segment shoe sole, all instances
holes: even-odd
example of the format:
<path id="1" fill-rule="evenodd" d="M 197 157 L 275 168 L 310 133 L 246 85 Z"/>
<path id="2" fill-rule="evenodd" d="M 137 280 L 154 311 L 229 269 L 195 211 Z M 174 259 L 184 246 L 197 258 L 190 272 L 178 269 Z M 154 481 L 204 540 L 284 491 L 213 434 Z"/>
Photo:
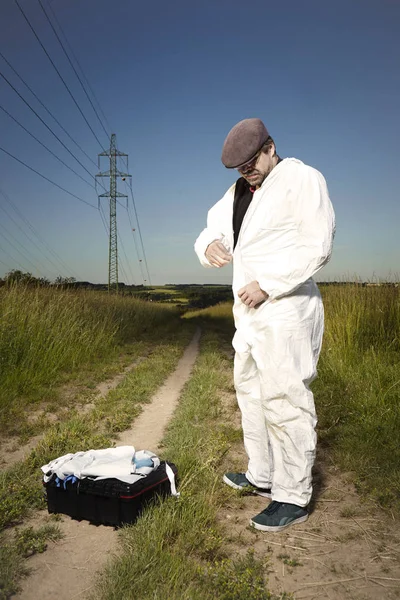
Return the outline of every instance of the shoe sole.
<path id="1" fill-rule="evenodd" d="M 257 523 L 252 520 L 250 520 L 250 526 L 251 526 L 256 529 L 261 531 L 274 532 L 279 532 L 290 526 L 304 522 L 307 520 L 309 515 L 307 514 L 292 521 L 282 526 L 265 526 Z"/>
<path id="2" fill-rule="evenodd" d="M 254 488 L 250 486 L 241 486 L 236 484 L 224 475 L 223 478 L 223 482 L 225 483 L 234 489 L 242 491 L 248 491 L 249 493 L 253 493 L 263 497 L 271 499 L 272 497 L 271 493 L 261 491 L 256 488 Z"/>

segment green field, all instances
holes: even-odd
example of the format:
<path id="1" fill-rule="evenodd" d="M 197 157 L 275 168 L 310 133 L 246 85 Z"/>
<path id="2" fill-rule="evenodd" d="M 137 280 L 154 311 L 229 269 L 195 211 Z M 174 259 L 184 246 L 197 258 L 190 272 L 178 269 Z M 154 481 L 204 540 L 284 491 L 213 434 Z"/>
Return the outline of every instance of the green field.
<path id="1" fill-rule="evenodd" d="M 143 301 L 124 295 L 12 285 L 0 289 L 0 351 L 1 361 L 0 384 L 0 427 L 4 434 L 28 435 L 27 408 L 39 406 L 46 400 L 57 404 L 59 388 L 67 382 L 93 383 L 98 378 L 121 367 L 121 358 L 126 361 L 147 350 L 158 340 L 167 339 L 174 330 L 200 316 L 204 326 L 232 332 L 231 302 L 227 302 L 203 309 L 182 312 L 169 304 Z M 400 287 L 386 285 L 370 287 L 355 285 L 321 285 L 326 311 L 326 327 L 323 349 L 319 365 L 319 376 L 314 384 L 319 417 L 320 442 L 328 446 L 344 467 L 355 471 L 359 488 L 375 496 L 383 505 L 399 502 L 399 471 L 395 468 L 400 462 L 398 435 L 400 423 Z M 230 293 L 228 286 L 173 286 L 153 288 L 155 293 L 178 294 L 183 289 L 199 298 L 211 288 L 211 292 Z"/>
<path id="2" fill-rule="evenodd" d="M 128 295 L 16 285 L 0 288 L 0 423 L 3 440 L 21 442 L 40 432 L 43 437 L 26 459 L 0 472 L 0 522 L 6 536 L 1 542 L 0 590 L 16 590 L 27 546 L 41 552 L 48 538 L 59 533 L 53 528 L 36 531 L 25 529 L 10 538 L 16 524 L 20 524 L 35 509 L 44 507 L 39 467 L 48 460 L 76 448 L 98 448 L 113 443 L 116 434 L 129 426 L 177 363 L 196 326 L 200 325 L 203 331 L 201 353 L 164 442 L 165 456 L 178 464 L 184 500 L 178 503 L 169 500 L 148 512 L 134 528 L 126 528 L 122 534 L 121 552 L 98 579 L 95 596 L 102 599 L 163 597 L 171 599 L 272 599 L 267 583 L 267 565 L 250 554 L 231 556 L 225 550 L 228 541 L 216 518 L 221 504 L 239 502 L 217 484 L 226 452 L 241 439 L 241 432 L 228 424 L 221 399 L 233 391 L 230 341 L 234 330 L 230 302 L 184 311 L 165 303 L 143 301 Z M 398 443 L 400 424 L 400 288 L 395 286 L 368 287 L 354 284 L 321 286 L 326 312 L 326 330 L 317 379 L 313 384 L 319 420 L 318 429 L 319 443 L 328 457 L 354 480 L 360 493 L 397 519 L 400 506 L 400 448 Z M 92 391 L 97 383 L 117 373 L 140 356 L 142 362 L 105 398 L 95 398 Z M 140 596 L 125 592 L 140 580 Z M 196 285 L 189 291 L 200 299 L 203 293 Z M 80 405 L 91 403 L 91 410 L 81 414 Z M 58 418 L 55 423 L 47 418 L 50 412 Z M 165 293 L 163 288 L 153 288 L 157 294 Z"/>
<path id="3" fill-rule="evenodd" d="M 118 357 L 124 354 L 128 357 L 142 351 L 143 344 L 152 344 L 155 339 L 165 337 L 179 322 L 179 314 L 174 307 L 139 301 L 135 298 L 98 292 L 75 291 L 41 287 L 33 288 L 21 285 L 0 288 L 0 353 L 1 361 L 0 384 L 0 431 L 11 433 L 21 431 L 21 424 L 26 422 L 26 407 L 47 400 L 57 403 L 58 389 L 61 384 L 78 378 L 90 380 L 92 370 L 109 369 L 112 363 L 118 369 Z"/>
<path id="4" fill-rule="evenodd" d="M 325 331 L 323 347 L 318 367 L 318 377 L 313 384 L 319 422 L 318 429 L 319 441 L 344 470 L 351 472 L 361 493 L 373 498 L 382 506 L 400 508 L 400 448 L 399 441 L 400 421 L 400 287 L 392 285 L 373 286 L 351 285 L 321 285 L 325 309 Z M 226 303 L 200 311 L 188 312 L 185 317 L 202 317 L 204 323 L 218 323 L 219 327 L 232 330 L 231 303 Z"/>

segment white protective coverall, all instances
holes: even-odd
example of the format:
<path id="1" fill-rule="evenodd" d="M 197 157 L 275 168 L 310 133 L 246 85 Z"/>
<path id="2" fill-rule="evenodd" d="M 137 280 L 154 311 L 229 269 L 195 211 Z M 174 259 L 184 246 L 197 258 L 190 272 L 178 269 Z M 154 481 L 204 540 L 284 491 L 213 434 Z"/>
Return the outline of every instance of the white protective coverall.
<path id="1" fill-rule="evenodd" d="M 208 212 L 207 226 L 195 241 L 195 250 L 203 266 L 211 267 L 205 255 L 208 244 L 219 239 L 229 252 L 233 252 L 233 272 L 234 315 L 236 330 L 232 343 L 235 350 L 234 379 L 242 420 L 245 447 L 249 460 L 246 476 L 253 485 L 262 488 L 272 488 L 272 500 L 306 506 L 309 502 L 312 490 L 311 471 L 315 456 L 316 439 L 315 428 L 317 422 L 313 396 L 309 386 L 314 378 L 322 341 L 324 322 L 323 306 L 319 291 L 312 277 L 330 258 L 335 227 L 335 218 L 324 177 L 316 170 L 293 158 L 286 158 L 275 167 L 255 193 L 243 220 L 237 244 L 233 251 L 233 207 L 235 183 Z M 255 280 L 270 297 L 256 308 L 249 308 L 238 298 L 238 289 Z"/>

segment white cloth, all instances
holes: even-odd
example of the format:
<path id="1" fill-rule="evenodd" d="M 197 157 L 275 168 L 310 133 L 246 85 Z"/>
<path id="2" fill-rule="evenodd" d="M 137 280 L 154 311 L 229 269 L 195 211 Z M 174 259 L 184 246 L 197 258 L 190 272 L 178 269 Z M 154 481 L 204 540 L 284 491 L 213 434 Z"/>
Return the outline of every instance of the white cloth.
<path id="1" fill-rule="evenodd" d="M 312 278 L 330 259 L 335 228 L 335 219 L 326 184 L 322 174 L 293 157 L 279 163 L 255 192 L 242 224 L 237 244 L 233 253 L 233 275 L 234 313 L 236 332 L 232 343 L 236 351 L 234 372 L 235 386 L 241 411 L 245 446 L 249 459 L 247 477 L 254 485 L 264 488 L 272 487 L 273 500 L 305 506 L 309 502 L 312 490 L 311 469 L 314 461 L 316 438 L 315 431 L 316 419 L 313 396 L 308 384 L 314 379 L 323 336 L 323 308 L 318 289 Z M 233 248 L 233 205 L 235 189 L 234 184 L 219 202 L 210 209 L 206 227 L 196 240 L 195 249 L 202 266 L 211 267 L 204 255 L 208 245 L 218 238 L 231 253 Z M 238 289 L 255 280 L 270 298 L 256 308 L 248 308 L 238 297 Z"/>
<path id="2" fill-rule="evenodd" d="M 170 482 L 171 488 L 171 495 L 175 497 L 180 497 L 180 492 L 177 492 L 175 479 L 175 475 L 172 469 L 168 463 L 167 462 L 165 463 L 166 473 Z"/>
<path id="3" fill-rule="evenodd" d="M 75 476 L 80 479 L 90 477 L 98 479 L 115 478 L 127 483 L 131 484 L 151 472 L 160 465 L 160 459 L 152 452 L 144 450 L 136 452 L 134 446 L 120 446 L 118 447 L 95 450 L 91 450 L 83 452 L 70 453 L 60 457 L 41 467 L 41 469 L 44 474 L 44 481 L 47 482 L 51 477 L 54 474 L 62 480 L 71 475 Z M 153 467 L 144 466 L 139 468 L 135 465 L 134 460 L 139 461 L 147 458 L 152 459 Z"/>

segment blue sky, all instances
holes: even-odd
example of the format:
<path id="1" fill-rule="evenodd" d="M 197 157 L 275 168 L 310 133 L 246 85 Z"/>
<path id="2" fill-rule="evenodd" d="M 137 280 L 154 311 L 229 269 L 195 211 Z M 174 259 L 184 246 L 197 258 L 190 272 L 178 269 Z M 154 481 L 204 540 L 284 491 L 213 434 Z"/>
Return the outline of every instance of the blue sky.
<path id="1" fill-rule="evenodd" d="M 242 118 L 261 117 L 275 140 L 281 157 L 294 156 L 319 169 L 327 180 L 338 221 L 333 259 L 318 277 L 323 280 L 351 278 L 393 277 L 400 274 L 400 207 L 398 186 L 400 125 L 399 111 L 400 101 L 400 4 L 394 0 L 337 0 L 333 2 L 287 0 L 282 2 L 222 0 L 139 2 L 135 0 L 51 0 L 51 4 L 117 138 L 118 149 L 128 154 L 134 194 L 152 283 L 230 283 L 231 269 L 205 270 L 199 264 L 193 250 L 193 242 L 205 224 L 206 213 L 238 176 L 220 163 L 222 143 L 231 127 Z M 60 164 L 0 110 L 1 146 L 66 189 L 97 207 L 92 209 L 48 183 L 0 152 L 0 188 L 69 269 L 64 269 L 52 255 L 54 266 L 47 261 L 48 250 L 41 253 L 22 232 L 33 233 L 0 193 L 0 276 L 11 268 L 23 268 L 53 278 L 60 273 L 95 282 L 108 280 L 108 240 L 97 206 L 97 192 Z M 95 162 L 101 149 L 13 1 L 3 0 L 0 10 L 1 52 Z M 109 143 L 36 0 L 18 0 L 73 93 L 104 147 Z M 83 177 L 90 178 L 4 82 L 0 78 L 0 104 Z M 118 204 L 118 226 L 125 253 L 120 245 L 120 279 L 128 283 L 143 281 L 126 208 Z M 0 58 L 0 69 L 94 176 L 97 168 L 71 143 Z M 108 214 L 107 199 L 102 200 L 104 212 Z"/>

